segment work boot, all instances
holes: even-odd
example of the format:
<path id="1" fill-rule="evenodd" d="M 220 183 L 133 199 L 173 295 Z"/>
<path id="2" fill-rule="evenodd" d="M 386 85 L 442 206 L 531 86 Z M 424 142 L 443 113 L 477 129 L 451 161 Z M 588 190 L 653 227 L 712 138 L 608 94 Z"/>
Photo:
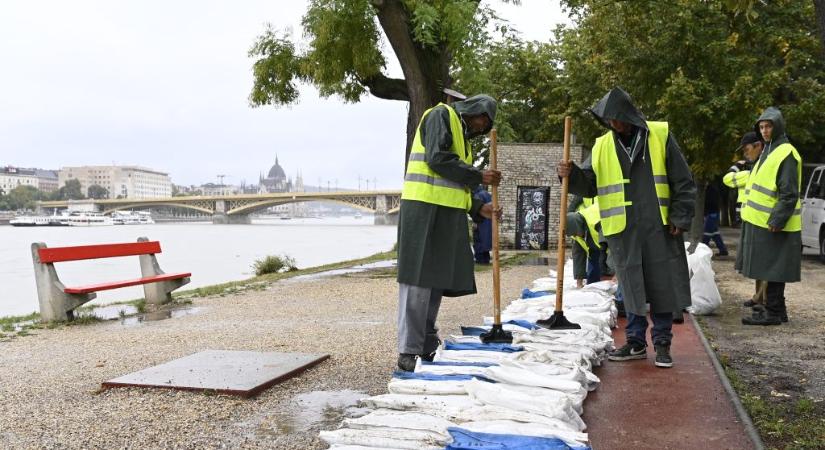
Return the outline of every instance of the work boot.
<path id="1" fill-rule="evenodd" d="M 670 344 L 654 344 L 656 355 L 654 364 L 658 367 L 663 368 L 670 368 L 674 365 L 670 354 Z"/>
<path id="2" fill-rule="evenodd" d="M 772 314 L 759 304 L 758 306 L 753 308 L 753 312 L 751 316 L 742 318 L 742 324 L 747 325 L 762 325 L 766 326 L 771 325 L 782 325 L 782 320 L 781 316 Z"/>
<path id="3" fill-rule="evenodd" d="M 683 324 L 685 321 L 684 316 L 684 312 L 680 311 L 678 312 L 673 313 L 673 317 L 672 322 L 676 324 Z"/>
<path id="4" fill-rule="evenodd" d="M 432 352 L 426 352 L 423 354 L 419 355 L 419 357 L 422 361 L 431 362 L 433 361 L 436 354 L 437 349 L 439 348 L 442 342 L 440 339 L 438 339 L 435 348 Z"/>
<path id="5" fill-rule="evenodd" d="M 785 311 L 784 311 L 780 314 L 780 318 L 781 322 L 786 323 L 789 321 L 788 318 L 787 312 Z"/>
<path id="6" fill-rule="evenodd" d="M 413 372 L 416 366 L 416 359 L 417 355 L 413 354 L 405 354 L 403 353 L 398 356 L 397 364 L 398 368 L 402 371 L 409 372 Z"/>
<path id="7" fill-rule="evenodd" d="M 612 361 L 624 361 L 640 359 L 646 359 L 646 344 L 632 341 L 629 341 L 627 344 L 613 351 L 608 354 L 608 359 Z"/>
<path id="8" fill-rule="evenodd" d="M 747 300 L 748 301 L 743 302 L 743 306 L 746 307 L 752 308 L 760 304 L 755 302 L 751 299 Z"/>

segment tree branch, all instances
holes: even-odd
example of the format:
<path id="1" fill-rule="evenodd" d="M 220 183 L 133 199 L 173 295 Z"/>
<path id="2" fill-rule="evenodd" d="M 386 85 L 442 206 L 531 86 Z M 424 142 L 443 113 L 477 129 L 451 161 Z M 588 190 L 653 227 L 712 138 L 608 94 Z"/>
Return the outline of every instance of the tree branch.
<path id="1" fill-rule="evenodd" d="M 359 80 L 363 85 L 367 87 L 372 95 L 381 99 L 394 100 L 409 101 L 410 99 L 406 80 L 402 79 L 389 78 L 382 74 L 379 74 L 368 78 Z"/>

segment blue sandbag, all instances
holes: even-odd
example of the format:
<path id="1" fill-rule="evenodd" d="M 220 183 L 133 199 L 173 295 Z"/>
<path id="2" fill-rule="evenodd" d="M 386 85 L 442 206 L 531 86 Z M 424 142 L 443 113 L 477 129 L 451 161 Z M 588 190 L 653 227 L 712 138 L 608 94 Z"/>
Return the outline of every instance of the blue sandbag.
<path id="1" fill-rule="evenodd" d="M 524 288 L 522 292 L 522 294 L 521 298 L 524 299 L 536 298 L 545 296 L 552 295 L 552 292 L 548 291 L 532 291 L 528 288 Z"/>
<path id="2" fill-rule="evenodd" d="M 421 360 L 420 363 L 423 366 L 429 365 L 438 366 L 462 366 L 481 367 L 485 367 L 500 366 L 496 363 L 486 362 L 469 362 L 447 361 L 425 361 Z"/>
<path id="3" fill-rule="evenodd" d="M 469 381 L 474 378 L 493 383 L 497 382 L 481 375 L 463 374 L 438 374 L 415 372 L 395 371 L 392 377 L 396 379 L 407 380 L 441 381 Z"/>
<path id="4" fill-rule="evenodd" d="M 484 333 L 488 332 L 490 329 L 489 327 L 465 326 L 461 326 L 462 335 L 467 336 L 479 336 Z M 528 330 L 534 330 L 540 328 L 533 323 L 526 320 L 516 320 L 514 319 L 503 323 L 506 324 L 515 325 Z"/>
<path id="5" fill-rule="evenodd" d="M 505 324 L 509 324 L 518 326 L 530 330 L 534 330 L 540 328 L 534 323 L 526 320 L 514 319 L 503 323 Z"/>
<path id="6" fill-rule="evenodd" d="M 581 446 L 571 447 L 562 440 L 555 438 L 487 433 L 475 432 L 456 427 L 449 427 L 448 431 L 454 440 L 443 450 L 559 450 L 593 450 L 588 446 Z"/>
<path id="7" fill-rule="evenodd" d="M 500 343 L 459 343 L 447 340 L 444 344 L 444 350 L 468 350 L 491 351 L 510 353 L 523 351 L 524 347 L 515 345 Z"/>

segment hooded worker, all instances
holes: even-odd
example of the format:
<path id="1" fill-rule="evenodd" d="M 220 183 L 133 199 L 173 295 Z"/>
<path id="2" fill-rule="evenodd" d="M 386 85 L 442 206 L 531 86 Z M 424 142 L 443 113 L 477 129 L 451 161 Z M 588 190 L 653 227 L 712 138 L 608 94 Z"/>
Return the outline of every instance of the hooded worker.
<path id="1" fill-rule="evenodd" d="M 440 342 L 437 333 L 436 320 L 442 296 L 461 296 L 475 293 L 474 262 L 469 239 L 468 214 L 477 222 L 493 216 L 493 205 L 471 197 L 471 188 L 479 184 L 498 185 L 501 178 L 500 171 L 480 170 L 473 166 L 473 154 L 467 139 L 488 133 L 492 128 L 496 113 L 496 103 L 490 96 L 478 95 L 449 105 L 441 103 L 425 112 L 418 127 L 410 154 L 402 192 L 398 232 L 398 268 L 399 298 L 398 321 L 398 368 L 405 371 L 414 371 L 417 357 L 430 361 Z"/>
<path id="2" fill-rule="evenodd" d="M 598 204 L 591 204 L 590 206 L 581 208 L 574 212 L 567 212 L 566 233 L 574 242 L 572 249 L 574 276 L 577 282 L 577 287 L 583 287 L 585 278 L 588 284 L 600 281 L 601 275 L 601 259 L 602 247 L 600 243 L 599 222 L 599 215 Z"/>
<path id="3" fill-rule="evenodd" d="M 626 92 L 617 87 L 608 92 L 589 112 L 610 131 L 596 139 L 591 155 L 580 168 L 573 163 L 562 161 L 557 168 L 559 177 L 569 176 L 569 191 L 585 197 L 597 197 L 600 214 L 601 231 L 609 246 L 618 280 L 622 287 L 627 318 L 627 344 L 608 355 L 615 361 L 646 359 L 646 305 L 650 304 L 650 313 L 653 323 L 652 340 L 656 351 L 655 366 L 672 368 L 673 362 L 670 353 L 672 316 L 690 305 L 690 287 L 683 232 L 689 229 L 694 212 L 696 188 L 688 166 L 666 122 L 650 122 L 639 112 Z"/>
<path id="4" fill-rule="evenodd" d="M 744 325 L 778 325 L 788 321 L 784 292 L 786 282 L 797 282 L 801 280 L 801 210 L 800 197 L 802 160 L 796 149 L 790 143 L 785 133 L 785 122 L 779 109 L 770 106 L 761 115 L 754 126 L 754 130 L 761 134 L 765 147 L 752 170 L 746 185 L 745 201 L 741 213 L 743 222 L 741 240 L 735 268 L 748 278 L 767 281 L 764 307 L 754 306 L 753 316 L 741 319 Z"/>

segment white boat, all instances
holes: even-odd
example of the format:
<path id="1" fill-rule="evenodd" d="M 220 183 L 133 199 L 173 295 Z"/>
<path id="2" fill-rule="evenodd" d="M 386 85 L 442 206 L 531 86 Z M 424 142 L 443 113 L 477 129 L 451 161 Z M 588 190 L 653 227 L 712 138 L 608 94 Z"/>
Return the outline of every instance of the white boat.
<path id="1" fill-rule="evenodd" d="M 48 226 L 50 222 L 50 217 L 46 216 L 17 216 L 10 220 L 9 224 L 13 226 Z"/>
<path id="2" fill-rule="evenodd" d="M 360 212 L 356 212 L 354 216 L 355 219 L 361 219 L 363 217 L 361 213 Z"/>
<path id="3" fill-rule="evenodd" d="M 140 224 L 155 224 L 155 222 L 151 216 L 151 212 L 147 211 L 138 211 L 134 213 L 137 215 Z"/>
<path id="4" fill-rule="evenodd" d="M 100 213 L 92 212 L 82 212 L 78 213 L 73 213 L 68 216 L 68 226 L 107 226 L 114 225 L 113 219 Z"/>
<path id="5" fill-rule="evenodd" d="M 112 220 L 115 225 L 128 225 L 151 224 L 155 223 L 151 216 L 151 213 L 147 211 L 116 211 L 112 213 Z"/>

